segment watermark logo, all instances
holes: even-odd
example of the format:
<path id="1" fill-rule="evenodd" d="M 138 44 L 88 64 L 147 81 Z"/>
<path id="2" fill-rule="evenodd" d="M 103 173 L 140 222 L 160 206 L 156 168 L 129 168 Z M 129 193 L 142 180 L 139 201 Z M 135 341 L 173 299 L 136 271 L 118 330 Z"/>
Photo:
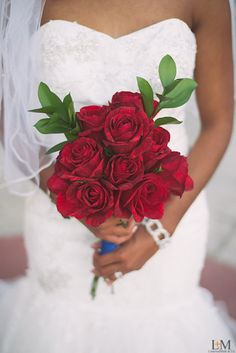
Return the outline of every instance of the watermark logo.
<path id="1" fill-rule="evenodd" d="M 229 340 L 216 339 L 211 341 L 211 349 L 207 351 L 210 353 L 216 352 L 221 353 L 235 353 L 231 346 L 231 341 Z"/>

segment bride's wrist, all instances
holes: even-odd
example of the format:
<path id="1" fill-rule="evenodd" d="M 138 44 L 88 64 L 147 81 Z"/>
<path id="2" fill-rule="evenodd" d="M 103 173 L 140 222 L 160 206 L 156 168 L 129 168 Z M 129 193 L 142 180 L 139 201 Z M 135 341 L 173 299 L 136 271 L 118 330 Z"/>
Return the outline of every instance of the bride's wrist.
<path id="1" fill-rule="evenodd" d="M 159 249 L 159 247 L 152 237 L 151 237 L 149 232 L 147 230 L 145 226 L 141 223 L 140 223 L 138 227 L 138 231 L 142 233 L 139 234 L 145 238 L 149 248 L 151 253 L 154 255 Z"/>
<path id="2" fill-rule="evenodd" d="M 172 215 L 169 215 L 167 214 L 163 216 L 160 220 L 163 227 L 163 228 L 167 230 L 170 236 L 170 238 L 173 234 L 176 228 L 178 223 L 177 222 Z"/>
<path id="3" fill-rule="evenodd" d="M 141 225 L 143 227 L 144 231 L 149 239 L 152 239 L 152 243 L 153 249 L 155 246 L 156 251 L 165 246 L 171 241 L 171 237 L 173 234 L 177 226 L 179 221 L 177 217 L 178 213 L 175 208 L 178 207 L 178 203 L 179 199 L 173 196 L 170 201 L 166 204 L 165 211 L 163 217 L 159 220 L 144 218 L 144 219 Z"/>
<path id="4" fill-rule="evenodd" d="M 172 236 L 180 220 L 179 215 L 179 206 L 180 201 L 179 197 L 173 195 L 169 202 L 165 205 L 165 209 L 163 217 L 160 220 L 164 228 L 169 232 L 170 236 Z"/>

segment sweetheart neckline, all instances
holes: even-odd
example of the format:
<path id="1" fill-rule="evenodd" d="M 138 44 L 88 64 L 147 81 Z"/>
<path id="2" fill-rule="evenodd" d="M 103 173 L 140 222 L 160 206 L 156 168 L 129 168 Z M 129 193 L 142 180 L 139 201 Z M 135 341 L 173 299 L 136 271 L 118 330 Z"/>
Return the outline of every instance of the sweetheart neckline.
<path id="1" fill-rule="evenodd" d="M 39 27 L 39 30 L 46 28 L 49 24 L 59 22 L 63 22 L 69 24 L 75 25 L 86 30 L 109 39 L 115 42 L 116 41 L 124 40 L 125 39 L 140 33 L 154 28 L 174 21 L 184 26 L 192 37 L 196 44 L 196 38 L 195 34 L 191 29 L 189 25 L 184 20 L 177 18 L 172 18 L 164 19 L 164 20 L 154 23 L 144 27 L 120 36 L 118 37 L 114 37 L 106 33 L 92 28 L 79 23 L 79 22 L 75 21 L 71 21 L 60 19 L 51 20 L 43 24 Z"/>

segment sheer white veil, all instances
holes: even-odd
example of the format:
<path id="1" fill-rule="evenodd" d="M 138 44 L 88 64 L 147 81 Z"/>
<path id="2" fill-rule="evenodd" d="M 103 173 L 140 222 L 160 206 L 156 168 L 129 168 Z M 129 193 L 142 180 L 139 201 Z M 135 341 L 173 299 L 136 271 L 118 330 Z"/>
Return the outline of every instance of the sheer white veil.
<path id="1" fill-rule="evenodd" d="M 30 99 L 37 90 L 31 56 L 31 41 L 32 35 L 36 32 L 40 25 L 42 11 L 46 0 L 1 0 L 0 7 L 0 65 L 1 83 L 0 87 L 1 115 L 1 124 L 3 128 L 4 162 L 3 166 L 5 183 L 9 188 L 11 192 L 25 196 L 35 191 L 34 185 L 39 185 L 39 172 L 50 164 L 55 157 L 46 157 L 44 152 L 46 147 L 45 140 L 36 133 L 33 125 L 32 114 L 28 113 Z M 231 9 L 234 14 L 232 17 L 234 22 L 233 26 L 234 30 L 233 39 L 235 47 L 235 0 L 230 0 Z M 30 183 L 29 180 L 34 181 Z"/>
<path id="2" fill-rule="evenodd" d="M 34 185 L 39 185 L 39 171 L 51 163 L 47 156 L 47 160 L 43 151 L 43 143 L 33 127 L 32 113 L 27 113 L 30 108 L 29 103 L 31 96 L 37 92 L 36 84 L 34 77 L 33 63 L 31 59 L 31 40 L 33 33 L 39 28 L 42 11 L 45 1 L 37 0 L 1 0 L 0 7 L 0 46 L 1 60 L 0 64 L 1 76 L 0 96 L 1 100 L 1 124 L 3 132 L 4 162 L 3 168 L 5 183 L 12 192 L 24 196 L 34 191 Z M 35 181 L 30 183 L 29 180 Z"/>

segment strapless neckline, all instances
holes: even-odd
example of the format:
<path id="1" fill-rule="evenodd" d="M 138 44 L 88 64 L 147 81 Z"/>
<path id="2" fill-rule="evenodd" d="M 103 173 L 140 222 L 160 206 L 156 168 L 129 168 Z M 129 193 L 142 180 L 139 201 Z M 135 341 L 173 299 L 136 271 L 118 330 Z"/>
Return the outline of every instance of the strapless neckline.
<path id="1" fill-rule="evenodd" d="M 107 104 L 113 94 L 118 91 L 126 91 L 137 92 L 136 76 L 145 77 L 151 84 L 155 92 L 161 92 L 162 88 L 160 78 L 156 76 L 158 65 L 162 57 L 167 54 L 171 55 L 177 64 L 177 77 L 193 77 L 197 47 L 196 37 L 187 23 L 177 18 L 170 18 L 142 28 L 114 39 L 109 35 L 78 23 L 65 20 L 52 20 L 42 25 L 36 33 L 33 41 L 34 56 L 38 74 L 38 81 L 46 82 L 53 91 L 62 98 L 70 92 L 78 109 L 86 105 L 100 105 Z M 172 149 L 178 150 L 185 154 L 187 150 L 187 138 L 183 127 L 178 129 L 171 126 L 167 128 L 176 136 L 173 140 Z M 52 137 L 46 137 L 48 146 L 61 142 L 57 134 Z M 178 112 L 178 118 L 183 122 L 186 115 L 185 108 L 179 107 Z M 170 109 L 168 114 L 175 116 L 176 112 Z M 166 112 L 162 111 L 159 116 L 165 116 Z"/>
<path id="2" fill-rule="evenodd" d="M 121 41 L 140 34 L 147 31 L 152 30 L 158 27 L 164 27 L 162 26 L 168 25 L 174 22 L 178 24 L 184 28 L 192 37 L 195 43 L 196 43 L 196 37 L 194 33 L 191 29 L 190 27 L 185 21 L 178 18 L 169 18 L 149 25 L 118 37 L 114 37 L 104 32 L 100 31 L 84 25 L 76 21 L 71 21 L 59 19 L 53 20 L 51 20 L 43 24 L 39 27 L 39 31 L 40 30 L 54 23 L 62 23 L 70 25 L 75 26 L 84 30 L 85 31 L 92 33 L 96 35 L 112 41 L 114 42 L 117 41 Z"/>

